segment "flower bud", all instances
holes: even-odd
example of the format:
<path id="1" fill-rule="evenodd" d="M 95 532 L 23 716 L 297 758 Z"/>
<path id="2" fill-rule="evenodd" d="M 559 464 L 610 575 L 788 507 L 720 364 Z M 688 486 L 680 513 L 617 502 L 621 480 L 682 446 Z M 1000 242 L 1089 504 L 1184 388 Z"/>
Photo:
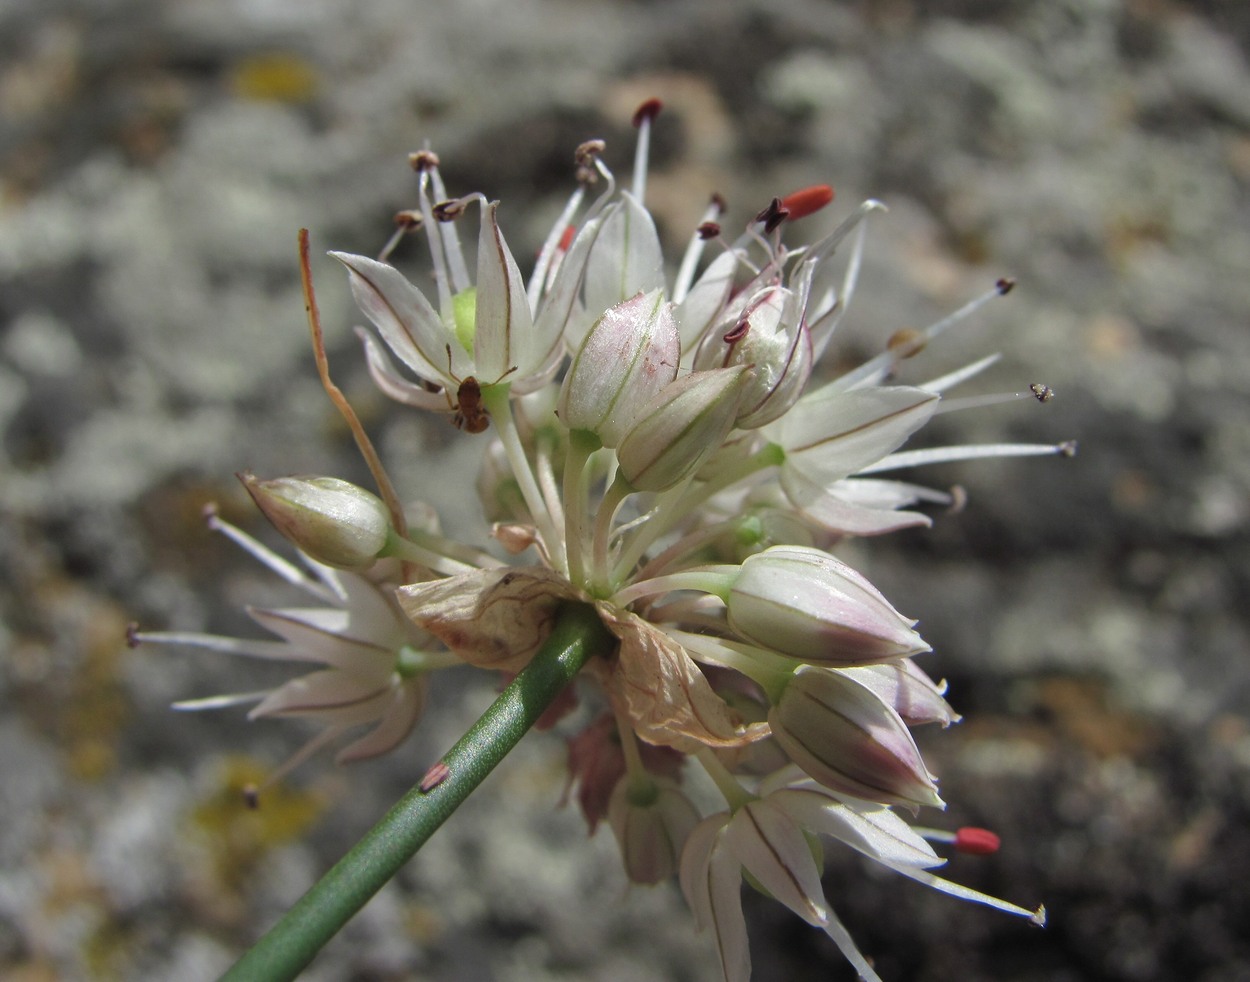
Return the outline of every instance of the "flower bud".
<path id="1" fill-rule="evenodd" d="M 634 424 L 619 445 L 617 453 L 621 473 L 637 491 L 659 492 L 673 486 L 697 469 L 708 456 L 717 450 L 733 425 L 743 384 L 752 371 L 748 366 L 688 374 L 668 384 L 643 408 Z"/>
<path id="2" fill-rule="evenodd" d="M 865 800 L 904 806 L 914 810 L 921 805 L 943 807 L 936 786 L 903 719 L 868 688 L 836 670 L 807 665 L 800 667 L 767 718 L 776 741 L 803 771 L 827 788 Z"/>
<path id="3" fill-rule="evenodd" d="M 595 432 L 604 446 L 616 448 L 641 409 L 666 385 L 675 379 L 681 350 L 671 305 L 664 301 L 661 289 L 637 295 L 608 309 L 587 334 L 562 385 L 558 410 L 559 418 L 569 429 Z"/>
<path id="4" fill-rule="evenodd" d="M 747 365 L 754 366 L 754 373 L 744 391 L 735 426 L 743 429 L 755 429 L 780 418 L 792 407 L 802 394 L 812 371 L 812 350 L 810 337 L 794 294 L 780 286 L 758 292 L 738 315 L 736 321 L 706 335 L 695 357 L 695 369 Z"/>
<path id="5" fill-rule="evenodd" d="M 945 683 L 938 685 L 908 657 L 890 663 L 843 669 L 843 674 L 866 686 L 898 713 L 910 727 L 936 722 L 944 728 L 962 719 L 943 697 L 946 689 Z"/>
<path id="6" fill-rule="evenodd" d="M 608 818 L 620 848 L 625 869 L 631 883 L 655 884 L 666 880 L 676 872 L 682 849 L 690 832 L 701 821 L 698 811 L 674 781 L 653 777 L 650 785 L 640 793 L 626 774 L 616 785 L 609 804 Z"/>
<path id="7" fill-rule="evenodd" d="M 795 546 L 775 546 L 745 559 L 727 600 L 729 625 L 743 638 L 755 644 L 804 661 L 844 667 L 882 662 L 931 649 L 912 628 L 914 622 L 903 617 L 861 574 L 820 550 Z"/>
<path id="8" fill-rule="evenodd" d="M 370 565 L 385 550 L 391 531 L 389 510 L 378 497 L 355 485 L 332 477 L 290 477 L 264 480 L 245 472 L 239 476 L 250 495 L 269 521 L 302 551 L 316 561 L 338 568 L 356 568 Z"/>

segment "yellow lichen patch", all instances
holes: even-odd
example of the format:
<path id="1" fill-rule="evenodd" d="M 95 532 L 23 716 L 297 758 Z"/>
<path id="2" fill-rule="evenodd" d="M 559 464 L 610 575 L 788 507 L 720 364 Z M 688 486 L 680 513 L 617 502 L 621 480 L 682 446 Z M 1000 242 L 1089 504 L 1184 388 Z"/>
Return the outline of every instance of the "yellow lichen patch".
<path id="1" fill-rule="evenodd" d="M 280 784 L 265 789 L 255 808 L 247 806 L 247 791 L 262 783 L 268 771 L 266 766 L 246 755 L 223 758 L 218 777 L 210 794 L 193 809 L 191 818 L 211 856 L 212 873 L 219 886 L 232 891 L 243 887 L 258 861 L 271 849 L 301 837 L 324 810 L 325 802 L 321 795 Z"/>
<path id="2" fill-rule="evenodd" d="M 272 51 L 254 54 L 244 58 L 235 65 L 231 73 L 231 86 L 238 97 L 250 100 L 297 104 L 309 102 L 315 96 L 318 83 L 317 73 L 312 65 L 299 55 L 290 52 Z"/>

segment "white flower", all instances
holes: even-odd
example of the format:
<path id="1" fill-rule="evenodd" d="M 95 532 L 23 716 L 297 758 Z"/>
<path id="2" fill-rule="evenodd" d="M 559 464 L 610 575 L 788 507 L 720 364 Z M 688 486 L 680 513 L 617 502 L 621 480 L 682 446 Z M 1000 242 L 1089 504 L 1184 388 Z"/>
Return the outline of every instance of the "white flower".
<path id="1" fill-rule="evenodd" d="M 175 703 L 179 710 L 209 710 L 255 703 L 247 718 L 298 717 L 316 721 L 323 729 L 274 772 L 265 783 L 274 782 L 323 747 L 364 725 L 371 728 L 339 751 L 335 760 L 345 763 L 389 753 L 406 738 L 420 717 L 425 703 L 428 671 L 460 662 L 446 652 L 431 649 L 431 638 L 401 615 L 386 586 L 359 573 L 333 569 L 305 556 L 300 557 L 311 574 L 293 565 L 209 510 L 208 526 L 228 536 L 282 578 L 316 599 L 319 606 L 284 608 L 247 608 L 252 620 L 282 640 L 255 640 L 192 632 L 149 632 L 130 629 L 129 642 L 192 646 L 230 654 L 322 667 L 270 690 L 214 696 Z"/>

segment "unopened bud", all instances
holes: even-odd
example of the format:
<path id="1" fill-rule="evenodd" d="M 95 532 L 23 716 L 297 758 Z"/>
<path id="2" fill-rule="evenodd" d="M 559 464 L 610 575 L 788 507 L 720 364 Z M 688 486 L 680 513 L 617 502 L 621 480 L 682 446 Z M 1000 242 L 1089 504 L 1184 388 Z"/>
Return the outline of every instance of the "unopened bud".
<path id="1" fill-rule="evenodd" d="M 806 774 L 830 789 L 862 799 L 912 808 L 923 805 L 942 807 L 942 801 L 908 729 L 899 715 L 866 687 L 836 671 L 805 664 L 788 683 L 778 703 L 770 710 L 768 720 L 775 740 Z"/>
<path id="2" fill-rule="evenodd" d="M 680 355 L 680 343 L 671 305 L 664 301 L 662 291 L 639 294 L 608 309 L 587 334 L 563 382 L 557 411 L 561 421 L 571 429 L 594 432 L 604 446 L 616 448 L 643 407 L 666 385 L 675 379 Z"/>
<path id="3" fill-rule="evenodd" d="M 248 472 L 238 476 L 257 505 L 271 523 L 303 552 L 318 562 L 341 568 L 356 568 L 370 565 L 385 550 L 391 531 L 390 516 L 386 505 L 375 495 L 351 483 L 330 477 L 288 477 L 262 481 Z"/>
<path id="4" fill-rule="evenodd" d="M 717 450 L 733 425 L 743 386 L 751 371 L 746 366 L 691 373 L 666 385 L 643 409 L 617 450 L 620 472 L 636 491 L 658 492 L 673 486 L 693 472 L 709 455 Z"/>
<path id="5" fill-rule="evenodd" d="M 843 667 L 882 662 L 930 649 L 912 626 L 860 573 L 821 550 L 796 546 L 775 546 L 746 559 L 727 599 L 729 625 L 749 642 L 804 661 Z"/>
<path id="6" fill-rule="evenodd" d="M 690 832 L 700 820 L 700 814 L 675 782 L 662 778 L 653 778 L 649 787 L 640 792 L 628 776 L 623 776 L 613 791 L 608 810 L 608 819 L 620 848 L 626 873 L 633 883 L 655 884 L 668 879 L 676 872 L 682 849 Z"/>

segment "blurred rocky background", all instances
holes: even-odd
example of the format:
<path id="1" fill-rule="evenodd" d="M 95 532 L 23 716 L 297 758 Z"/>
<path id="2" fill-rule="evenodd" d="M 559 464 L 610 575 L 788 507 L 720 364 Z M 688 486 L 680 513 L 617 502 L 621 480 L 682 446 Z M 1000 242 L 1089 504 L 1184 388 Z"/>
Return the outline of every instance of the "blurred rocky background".
<path id="1" fill-rule="evenodd" d="M 600 135 L 618 175 L 629 172 L 632 110 L 646 96 L 662 97 L 649 197 L 672 247 L 682 242 L 712 188 L 728 197 L 735 226 L 774 195 L 819 180 L 835 184 L 842 214 L 867 195 L 886 200 L 836 361 L 871 355 L 900 326 L 922 326 L 1009 273 L 1020 286 L 905 369 L 919 380 L 999 349 L 1005 360 L 975 385 L 989 392 L 1048 382 L 1057 400 L 944 417 L 926 440 L 1081 440 L 1077 458 L 993 461 L 924 475 L 969 490 L 968 508 L 923 529 L 846 550 L 923 629 L 965 722 L 924 742 L 951 808 L 942 822 L 989 825 L 1005 837 L 998 857 L 954 860 L 951 877 L 1052 914 L 1045 931 L 924 890 L 831 847 L 827 893 L 887 980 L 1250 980 L 1250 645 L 1250 6 L 1240 0 L 862 0 L 638 0 L 464 0 L 456 4 L 314 0 L 4 0 L 0 5 L 0 853 L 0 974 L 9 979 L 212 979 L 401 793 L 491 698 L 490 684 L 467 674 L 440 688 L 419 734 L 391 759 L 339 770 L 323 758 L 304 766 L 254 814 L 240 807 L 238 787 L 273 766 L 308 735 L 296 724 L 246 724 L 240 712 L 180 717 L 169 702 L 286 678 L 204 652 L 125 648 L 125 624 L 255 634 L 238 605 L 293 599 L 199 520 L 204 502 L 274 542 L 244 503 L 232 472 L 365 474 L 314 376 L 298 287 L 294 233 L 310 226 L 316 247 L 376 253 L 415 187 L 404 156 L 427 142 L 440 154 L 451 191 L 502 198 L 501 219 L 518 256 L 532 255 L 570 186 L 572 147 Z M 710 980 L 718 976 L 709 938 L 696 936 L 676 889 L 627 889 L 607 833 L 592 839 L 562 797 L 563 744 L 533 737 L 306 973 L 315 980 Z M 363 372 L 341 269 L 315 260 L 335 374 L 375 433 L 402 489 L 439 506 L 447 525 L 483 536 L 466 493 L 480 442 L 384 402 Z M 759 982 L 851 979 L 833 946 L 773 902 L 748 903 Z"/>

